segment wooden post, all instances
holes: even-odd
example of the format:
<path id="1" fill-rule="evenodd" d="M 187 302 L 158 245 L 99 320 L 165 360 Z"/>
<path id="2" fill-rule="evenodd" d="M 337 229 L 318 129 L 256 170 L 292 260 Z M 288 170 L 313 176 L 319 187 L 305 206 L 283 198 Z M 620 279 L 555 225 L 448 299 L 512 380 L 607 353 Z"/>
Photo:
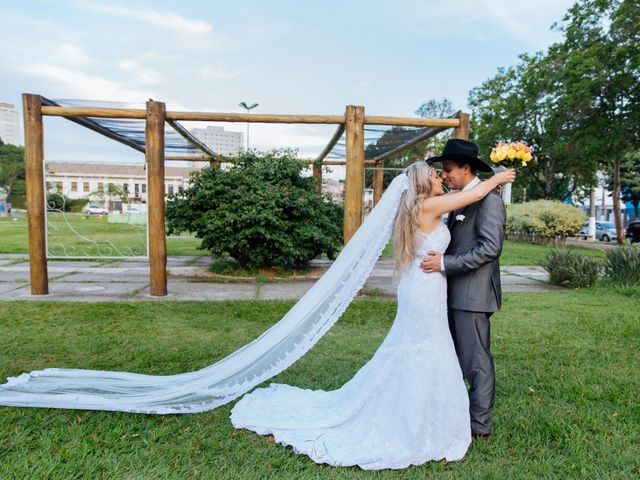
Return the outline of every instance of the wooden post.
<path id="1" fill-rule="evenodd" d="M 165 104 L 161 102 L 147 101 L 145 138 L 146 142 L 146 159 L 148 171 L 148 216 L 150 271 L 150 294 L 154 296 L 167 296 L 167 277 L 166 266 L 167 260 L 165 226 L 165 196 L 164 173 L 164 146 Z"/>
<path id="2" fill-rule="evenodd" d="M 218 154 L 217 156 L 211 159 L 209 163 L 210 163 L 210 167 L 213 169 L 220 169 L 221 167 L 221 158 Z"/>
<path id="3" fill-rule="evenodd" d="M 312 165 L 315 192 L 321 195 L 322 191 L 322 164 L 319 162 L 314 162 Z"/>
<path id="4" fill-rule="evenodd" d="M 374 207 L 377 204 L 381 197 L 383 192 L 383 178 L 384 172 L 383 168 L 384 164 L 384 161 L 377 161 L 376 164 L 373 176 L 373 190 L 374 194 L 373 203 Z"/>
<path id="5" fill-rule="evenodd" d="M 41 99 L 40 95 L 23 94 L 23 102 L 25 145 L 26 193 L 26 198 L 28 218 L 28 239 L 31 291 L 32 295 L 45 295 L 49 293 L 48 288 L 47 256 L 46 249 L 46 210 L 45 201 L 44 174 L 43 125 L 41 110 Z"/>
<path id="6" fill-rule="evenodd" d="M 457 116 L 460 122 L 459 126 L 455 128 L 454 135 L 456 139 L 469 140 L 469 113 L 459 112 Z"/>
<path id="7" fill-rule="evenodd" d="M 346 168 L 345 191 L 344 222 L 344 244 L 348 242 L 360 225 L 362 220 L 362 207 L 364 188 L 364 107 L 348 105 L 346 109 L 345 117 L 346 129 Z"/>

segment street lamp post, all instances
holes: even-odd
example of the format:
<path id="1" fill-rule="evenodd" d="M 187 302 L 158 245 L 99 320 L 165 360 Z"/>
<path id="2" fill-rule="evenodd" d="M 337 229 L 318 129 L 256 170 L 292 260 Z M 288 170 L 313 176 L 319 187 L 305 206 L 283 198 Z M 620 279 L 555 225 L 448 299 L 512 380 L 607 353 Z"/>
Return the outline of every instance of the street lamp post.
<path id="1" fill-rule="evenodd" d="M 239 106 L 247 110 L 248 115 L 252 109 L 258 106 L 258 103 L 253 103 L 255 104 L 249 105 L 244 101 L 239 104 Z M 249 123 L 251 122 L 247 122 L 247 134 L 246 145 L 246 149 L 249 150 Z"/>

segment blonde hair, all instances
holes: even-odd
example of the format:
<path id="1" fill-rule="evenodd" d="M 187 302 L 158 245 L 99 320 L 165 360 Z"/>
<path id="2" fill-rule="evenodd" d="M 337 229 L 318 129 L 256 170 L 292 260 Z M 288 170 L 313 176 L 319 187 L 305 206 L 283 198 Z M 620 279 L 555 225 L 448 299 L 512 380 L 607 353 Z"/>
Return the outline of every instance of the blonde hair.
<path id="1" fill-rule="evenodd" d="M 432 189 L 431 176 L 435 169 L 424 161 L 411 164 L 405 171 L 408 178 L 408 187 L 402 195 L 395 223 L 394 232 L 395 262 L 395 270 L 399 275 L 403 272 L 413 257 L 413 235 L 418 227 L 417 220 L 424 200 L 430 196 Z"/>

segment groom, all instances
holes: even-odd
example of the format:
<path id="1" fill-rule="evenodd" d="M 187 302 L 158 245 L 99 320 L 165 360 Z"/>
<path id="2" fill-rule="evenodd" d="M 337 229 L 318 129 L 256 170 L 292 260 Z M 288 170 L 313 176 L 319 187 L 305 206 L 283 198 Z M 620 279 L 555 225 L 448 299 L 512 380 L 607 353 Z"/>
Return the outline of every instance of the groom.
<path id="1" fill-rule="evenodd" d="M 449 326 L 464 377 L 470 385 L 469 393 L 472 436 L 488 438 L 491 434 L 492 418 L 495 395 L 495 379 L 493 358 L 490 351 L 490 316 L 501 308 L 501 290 L 499 264 L 498 260 L 503 244 L 506 219 L 506 211 L 502 200 L 496 192 L 492 192 L 481 201 L 450 213 L 447 222 L 451 235 L 451 241 L 444 255 L 434 251 L 429 251 L 422 263 L 422 269 L 427 272 L 442 271 L 447 275 Z M 446 143 L 442 156 L 426 159 L 427 163 L 442 162 L 442 178 L 452 190 L 468 190 L 481 181 L 476 175 L 477 171 L 492 172 L 491 168 L 478 158 L 478 147 L 473 143 L 459 139 L 451 139 Z"/>

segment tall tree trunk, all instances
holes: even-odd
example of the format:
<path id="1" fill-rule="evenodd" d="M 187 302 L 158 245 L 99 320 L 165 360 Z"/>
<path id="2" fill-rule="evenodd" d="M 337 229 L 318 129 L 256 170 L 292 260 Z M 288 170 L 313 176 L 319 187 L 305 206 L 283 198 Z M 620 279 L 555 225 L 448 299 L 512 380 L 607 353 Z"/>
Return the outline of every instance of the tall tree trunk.
<path id="1" fill-rule="evenodd" d="M 617 235 L 617 243 L 621 245 L 625 244 L 625 236 L 622 221 L 620 203 L 620 194 L 621 190 L 620 179 L 620 174 L 621 160 L 618 156 L 614 161 L 613 166 L 613 199 L 612 197 L 614 217 Z"/>

